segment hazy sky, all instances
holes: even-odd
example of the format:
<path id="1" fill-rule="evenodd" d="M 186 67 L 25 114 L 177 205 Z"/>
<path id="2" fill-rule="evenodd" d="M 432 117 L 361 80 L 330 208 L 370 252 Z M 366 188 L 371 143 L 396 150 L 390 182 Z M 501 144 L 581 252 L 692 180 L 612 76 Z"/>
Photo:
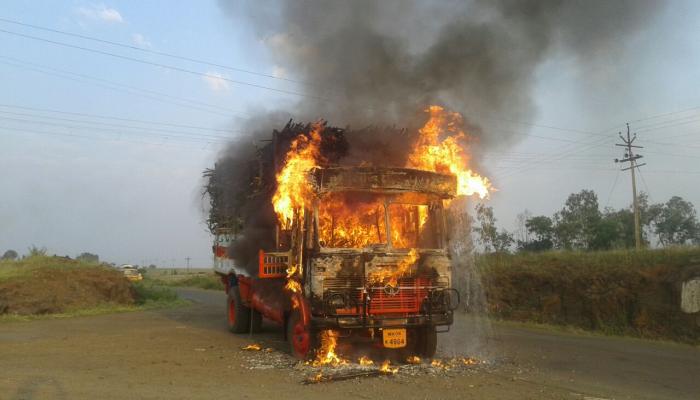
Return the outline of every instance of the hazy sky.
<path id="1" fill-rule="evenodd" d="M 288 108 L 305 86 L 283 79 L 294 79 L 286 65 L 273 62 L 267 43 L 239 16 L 222 11 L 217 0 L 193 2 L 152 1 L 148 2 L 4 1 L 0 15 L 0 252 L 12 248 L 24 254 L 30 245 L 45 247 L 52 253 L 74 256 L 87 250 L 110 262 L 183 266 L 187 256 L 195 266 L 210 266 L 210 237 L 204 225 L 200 196 L 201 172 L 215 161 L 228 137 L 234 137 L 249 117 L 262 109 Z M 482 127 L 484 131 L 511 130 L 520 142 L 484 150 L 478 172 L 491 178 L 498 190 L 489 199 L 502 226 L 512 229 L 517 214 L 528 208 L 532 213 L 550 215 L 560 208 L 568 194 L 585 188 L 597 191 L 601 206 L 625 207 L 631 200 L 629 173 L 619 173 L 613 159 L 623 155 L 613 144 L 624 123 L 630 121 L 645 155 L 640 186 L 657 203 L 677 194 L 700 206 L 700 101 L 700 2 L 672 1 L 618 52 L 593 68 L 580 68 L 578 59 L 554 53 L 537 69 L 534 96 L 537 111 L 529 125 L 500 114 Z M 219 64 L 208 65 L 12 23 L 7 20 Z"/>

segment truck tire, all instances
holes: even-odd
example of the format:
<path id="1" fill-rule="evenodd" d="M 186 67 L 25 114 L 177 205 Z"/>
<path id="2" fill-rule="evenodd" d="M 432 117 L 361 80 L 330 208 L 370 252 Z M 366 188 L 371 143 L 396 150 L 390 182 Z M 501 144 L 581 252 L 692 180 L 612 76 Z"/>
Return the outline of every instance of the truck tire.
<path id="1" fill-rule="evenodd" d="M 252 333 L 260 333 L 262 330 L 262 320 L 263 318 L 261 313 L 256 310 L 252 308 L 251 310 L 250 308 L 250 329 Z"/>
<path id="2" fill-rule="evenodd" d="M 287 339 L 290 344 L 290 352 L 296 359 L 305 360 L 313 356 L 316 349 L 316 339 L 315 334 L 309 325 L 304 324 L 302 316 L 300 312 L 293 309 L 287 321 Z"/>
<path id="3" fill-rule="evenodd" d="M 424 326 L 416 329 L 416 353 L 419 357 L 424 358 L 433 358 L 436 352 L 437 346 L 437 335 L 436 330 L 434 326 Z"/>
<path id="4" fill-rule="evenodd" d="M 249 331 L 250 327 L 250 310 L 248 307 L 244 306 L 241 300 L 240 292 L 238 286 L 234 286 L 230 288 L 227 299 L 227 318 L 229 330 L 233 333 L 245 333 Z"/>

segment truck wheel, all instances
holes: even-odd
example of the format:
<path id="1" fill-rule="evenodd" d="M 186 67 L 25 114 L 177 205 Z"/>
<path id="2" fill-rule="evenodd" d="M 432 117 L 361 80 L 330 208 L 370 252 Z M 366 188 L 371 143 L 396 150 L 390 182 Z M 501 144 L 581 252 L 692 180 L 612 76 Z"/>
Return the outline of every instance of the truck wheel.
<path id="1" fill-rule="evenodd" d="M 260 333 L 262 329 L 262 320 L 263 318 L 261 313 L 254 309 L 250 309 L 250 328 L 252 333 Z"/>
<path id="2" fill-rule="evenodd" d="M 424 358 L 433 358 L 436 352 L 437 344 L 437 334 L 434 326 L 427 326 L 416 329 L 416 352 L 419 357 Z"/>
<path id="3" fill-rule="evenodd" d="M 290 344 L 290 352 L 295 358 L 303 360 L 310 358 L 315 350 L 315 338 L 310 326 L 304 323 L 300 312 L 293 310 L 290 315 L 287 322 L 287 339 Z"/>
<path id="4" fill-rule="evenodd" d="M 236 285 L 229 290 L 227 301 L 227 317 L 229 330 L 234 333 L 245 333 L 249 331 L 250 317 L 250 309 L 242 304 L 240 294 L 239 288 Z"/>

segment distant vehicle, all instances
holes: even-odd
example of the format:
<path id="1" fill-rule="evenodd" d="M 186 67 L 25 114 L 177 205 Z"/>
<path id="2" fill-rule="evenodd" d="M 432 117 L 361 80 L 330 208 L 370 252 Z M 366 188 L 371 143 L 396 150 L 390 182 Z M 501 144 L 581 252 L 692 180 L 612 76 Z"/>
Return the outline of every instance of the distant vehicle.
<path id="1" fill-rule="evenodd" d="M 137 268 L 132 265 L 126 264 L 119 266 L 122 271 L 125 277 L 130 281 L 135 282 L 142 281 L 143 277 L 141 273 L 139 272 Z"/>

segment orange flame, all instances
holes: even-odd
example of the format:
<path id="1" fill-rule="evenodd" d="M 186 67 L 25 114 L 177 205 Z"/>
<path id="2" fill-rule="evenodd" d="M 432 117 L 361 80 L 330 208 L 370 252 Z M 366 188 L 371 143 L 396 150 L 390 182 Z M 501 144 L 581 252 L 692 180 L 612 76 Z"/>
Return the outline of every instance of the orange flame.
<path id="1" fill-rule="evenodd" d="M 488 196 L 491 185 L 489 179 L 478 175 L 468 168 L 469 157 L 459 142 L 467 137 L 464 131 L 459 128 L 463 120 L 459 113 L 447 112 L 441 106 L 433 105 L 426 110 L 429 114 L 429 120 L 419 131 L 419 137 L 408 159 L 407 167 L 437 172 L 454 174 L 457 178 L 457 195 L 468 195 L 476 194 L 482 199 Z M 446 133 L 450 135 L 441 140 Z"/>
<path id="2" fill-rule="evenodd" d="M 415 356 L 409 356 L 406 361 L 407 363 L 412 364 L 420 364 L 421 362 L 421 358 L 417 356 L 413 355 Z"/>
<path id="3" fill-rule="evenodd" d="M 384 361 L 379 370 L 381 372 L 387 374 L 395 374 L 398 372 L 399 368 L 391 368 L 390 365 L 390 361 L 386 360 L 387 361 Z"/>
<path id="4" fill-rule="evenodd" d="M 363 356 L 359 358 L 358 363 L 363 366 L 367 366 L 372 365 L 374 364 L 373 360 L 372 360 L 366 356 Z"/>
<path id="5" fill-rule="evenodd" d="M 419 257 L 418 249 L 412 248 L 406 256 L 398 262 L 395 268 L 386 268 L 373 273 L 369 274 L 368 279 L 371 284 L 381 283 L 385 283 L 395 288 L 398 284 L 398 279 L 408 274 Z"/>
<path id="6" fill-rule="evenodd" d="M 242 347 L 241 350 L 255 351 L 259 351 L 262 349 L 260 345 L 258 344 L 249 344 L 249 345 Z"/>
<path id="7" fill-rule="evenodd" d="M 470 357 L 466 357 L 461 360 L 464 365 L 475 365 L 479 363 L 479 361 L 473 358 Z"/>
<path id="8" fill-rule="evenodd" d="M 335 351 L 337 344 L 338 332 L 333 330 L 323 330 L 320 334 L 321 344 L 316 359 L 313 363 L 314 366 L 327 365 L 332 365 L 334 366 L 347 364 L 347 360 L 340 357 Z"/>
<path id="9" fill-rule="evenodd" d="M 291 227 L 295 210 L 303 211 L 304 205 L 311 195 L 306 175 L 308 171 L 317 166 L 320 156 L 321 133 L 323 126 L 319 123 L 315 123 L 309 135 L 299 135 L 293 140 L 287 153 L 284 168 L 276 175 L 277 188 L 272 200 L 274 209 L 283 228 L 287 229 Z"/>

